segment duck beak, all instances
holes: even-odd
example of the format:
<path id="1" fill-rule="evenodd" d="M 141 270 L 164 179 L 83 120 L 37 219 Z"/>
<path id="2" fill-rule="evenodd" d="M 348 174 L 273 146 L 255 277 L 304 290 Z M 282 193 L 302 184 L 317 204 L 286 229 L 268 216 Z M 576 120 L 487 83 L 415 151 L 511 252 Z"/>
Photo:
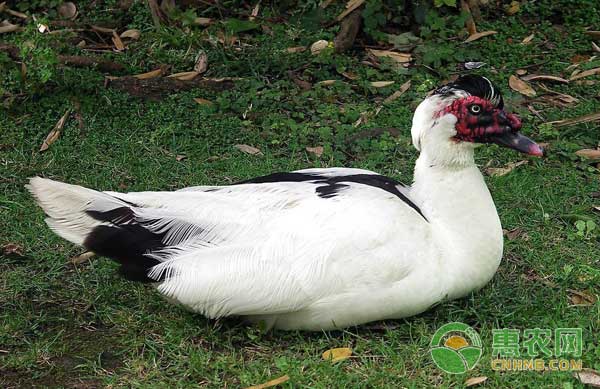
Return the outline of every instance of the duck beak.
<path id="1" fill-rule="evenodd" d="M 522 153 L 534 156 L 543 156 L 544 152 L 542 148 L 532 140 L 518 132 L 522 126 L 521 120 L 515 115 L 499 110 L 494 113 L 496 125 L 490 132 L 486 131 L 486 136 L 488 142 L 513 149 Z"/>

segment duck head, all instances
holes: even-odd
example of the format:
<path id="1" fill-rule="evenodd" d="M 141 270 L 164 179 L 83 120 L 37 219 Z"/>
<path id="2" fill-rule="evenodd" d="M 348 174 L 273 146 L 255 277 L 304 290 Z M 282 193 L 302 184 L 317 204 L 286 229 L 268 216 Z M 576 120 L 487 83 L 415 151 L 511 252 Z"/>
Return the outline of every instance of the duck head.
<path id="1" fill-rule="evenodd" d="M 533 141 L 519 132 L 522 126 L 521 121 L 517 115 L 505 111 L 501 93 L 487 77 L 467 75 L 437 89 L 418 106 L 413 119 L 412 136 L 414 146 L 422 152 L 428 153 L 432 159 L 463 160 L 472 160 L 472 151 L 478 144 L 493 143 L 530 155 L 543 156 L 543 149 Z"/>

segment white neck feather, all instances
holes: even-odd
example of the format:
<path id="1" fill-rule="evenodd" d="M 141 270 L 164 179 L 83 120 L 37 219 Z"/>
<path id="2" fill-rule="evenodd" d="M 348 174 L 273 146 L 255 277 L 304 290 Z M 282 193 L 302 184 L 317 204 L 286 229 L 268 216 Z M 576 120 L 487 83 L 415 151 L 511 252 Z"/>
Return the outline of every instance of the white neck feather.
<path id="1" fill-rule="evenodd" d="M 418 136 L 421 153 L 416 163 L 414 175 L 414 183 L 411 189 L 411 197 L 419 206 L 432 225 L 433 241 L 439 245 L 442 261 L 453 286 L 449 294 L 451 298 L 461 297 L 470 291 L 486 284 L 496 271 L 502 256 L 503 241 L 501 224 L 492 198 L 481 173 L 473 161 L 474 144 L 465 142 L 456 143 L 451 139 L 456 119 L 452 114 L 437 119 L 429 128 L 419 131 L 413 127 L 413 137 Z M 414 125 L 423 124 L 415 121 Z"/>

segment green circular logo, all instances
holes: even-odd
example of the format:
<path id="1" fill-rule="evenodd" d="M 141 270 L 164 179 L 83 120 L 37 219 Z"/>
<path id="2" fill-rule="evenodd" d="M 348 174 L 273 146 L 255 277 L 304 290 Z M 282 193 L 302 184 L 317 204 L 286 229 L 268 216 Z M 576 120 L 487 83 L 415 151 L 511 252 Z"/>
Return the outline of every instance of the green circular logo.
<path id="1" fill-rule="evenodd" d="M 444 371 L 451 374 L 459 374 L 464 373 L 474 368 L 483 353 L 483 349 L 480 336 L 474 329 L 464 323 L 456 322 L 451 322 L 439 328 L 434 335 L 430 344 L 430 352 L 433 360 L 438 367 Z"/>

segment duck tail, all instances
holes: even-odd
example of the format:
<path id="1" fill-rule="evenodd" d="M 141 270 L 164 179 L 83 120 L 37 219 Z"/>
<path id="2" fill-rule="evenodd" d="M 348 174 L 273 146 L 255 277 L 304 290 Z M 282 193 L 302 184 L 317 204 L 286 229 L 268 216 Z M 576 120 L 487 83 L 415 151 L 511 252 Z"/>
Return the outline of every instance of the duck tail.
<path id="1" fill-rule="evenodd" d="M 145 255 L 151 251 L 163 248 L 162 235 L 154 233 L 141 226 L 135 219 L 136 205 L 116 197 L 108 193 L 38 177 L 30 178 L 27 188 L 47 215 L 46 223 L 56 234 L 69 241 L 103 256 L 109 257 L 121 264 L 121 272 L 127 279 L 146 282 L 156 282 L 148 276 L 152 267 L 160 262 Z"/>

